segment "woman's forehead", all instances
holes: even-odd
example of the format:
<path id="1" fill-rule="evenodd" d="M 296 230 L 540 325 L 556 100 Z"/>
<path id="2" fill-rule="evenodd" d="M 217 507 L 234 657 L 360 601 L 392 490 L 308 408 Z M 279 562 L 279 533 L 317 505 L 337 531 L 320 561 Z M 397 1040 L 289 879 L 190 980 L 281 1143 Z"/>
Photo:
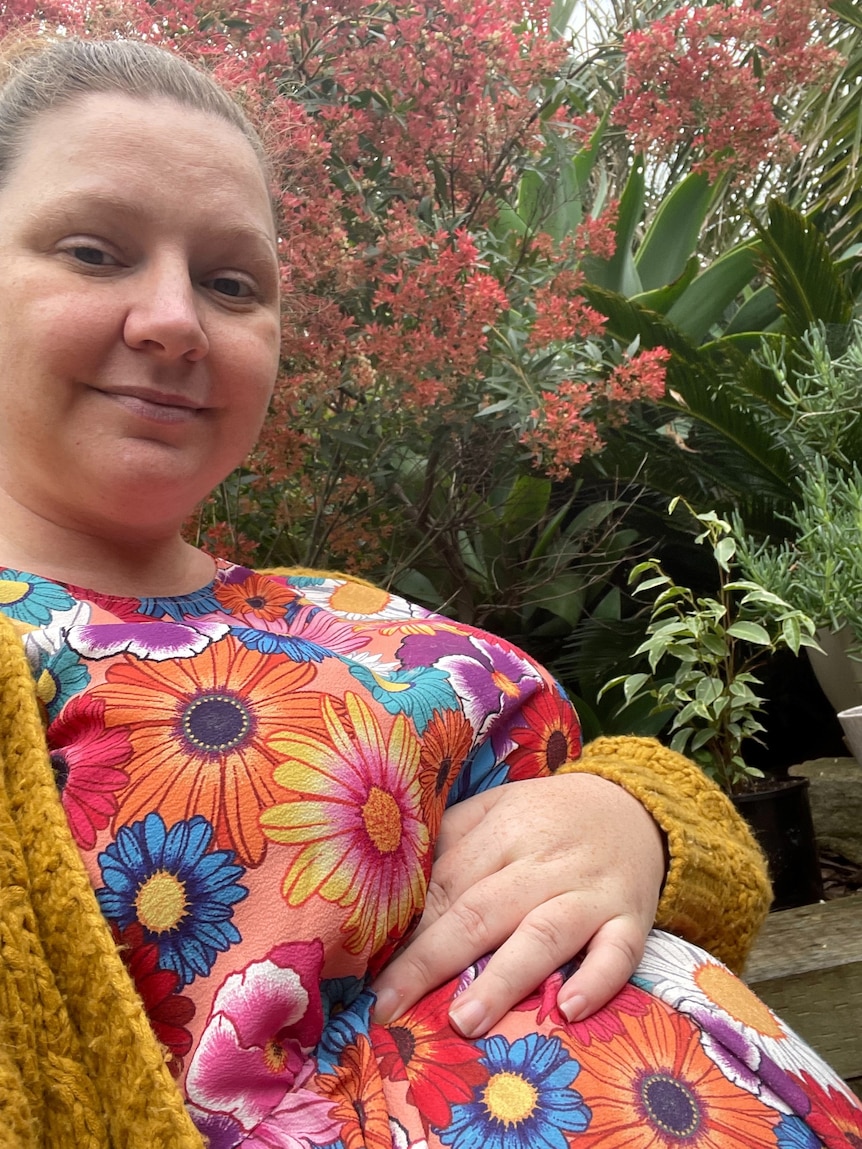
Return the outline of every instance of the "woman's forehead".
<path id="1" fill-rule="evenodd" d="M 130 214 L 159 206 L 166 211 L 224 213 L 226 227 L 263 232 L 274 241 L 271 203 L 265 177 L 256 152 L 238 127 L 213 113 L 187 107 L 167 98 L 142 99 L 121 93 L 95 93 L 39 116 L 30 126 L 4 187 L 17 183 L 38 201 L 48 199 L 69 209 L 76 196 L 97 208 L 101 202 L 107 210 L 121 208 Z"/>

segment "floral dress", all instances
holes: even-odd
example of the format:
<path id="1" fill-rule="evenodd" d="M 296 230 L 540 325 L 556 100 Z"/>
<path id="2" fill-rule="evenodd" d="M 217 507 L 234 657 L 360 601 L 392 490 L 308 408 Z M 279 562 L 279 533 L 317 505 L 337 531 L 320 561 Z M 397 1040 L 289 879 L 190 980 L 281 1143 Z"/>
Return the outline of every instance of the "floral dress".
<path id="1" fill-rule="evenodd" d="M 197 1125 L 212 1149 L 438 1149 L 605 1149 L 862 1147 L 862 1110 L 837 1077 L 721 964 L 682 940 L 654 931 L 637 974 L 609 1005 L 585 1022 L 569 1024 L 554 1006 L 566 970 L 554 975 L 482 1039 L 464 1040 L 448 1026 L 448 1005 L 481 968 L 479 963 L 426 997 L 391 1026 L 374 1024 L 368 983 L 412 927 L 421 911 L 444 806 L 510 780 L 540 776 L 580 752 L 578 719 L 558 686 L 529 658 L 500 639 L 452 622 L 377 589 L 343 579 L 267 576 L 219 561 L 213 584 L 185 597 L 139 599 L 105 596 L 0 567 L 0 607 L 21 630 L 48 724 L 49 747 L 64 808 L 102 908 Z"/>

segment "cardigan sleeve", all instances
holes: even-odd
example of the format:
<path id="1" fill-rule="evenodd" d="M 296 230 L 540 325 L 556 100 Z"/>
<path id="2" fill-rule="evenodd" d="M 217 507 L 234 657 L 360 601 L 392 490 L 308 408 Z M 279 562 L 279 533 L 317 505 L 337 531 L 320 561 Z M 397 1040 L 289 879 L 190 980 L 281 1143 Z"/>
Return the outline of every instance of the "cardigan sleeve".
<path id="1" fill-rule="evenodd" d="M 765 860 L 749 828 L 723 792 L 705 776 L 697 765 L 651 738 L 621 736 L 600 738 L 587 745 L 579 759 L 562 765 L 557 772 L 590 773 L 616 783 L 641 802 L 668 838 L 669 865 L 655 924 L 707 950 L 739 973 L 768 910 L 772 896 Z"/>

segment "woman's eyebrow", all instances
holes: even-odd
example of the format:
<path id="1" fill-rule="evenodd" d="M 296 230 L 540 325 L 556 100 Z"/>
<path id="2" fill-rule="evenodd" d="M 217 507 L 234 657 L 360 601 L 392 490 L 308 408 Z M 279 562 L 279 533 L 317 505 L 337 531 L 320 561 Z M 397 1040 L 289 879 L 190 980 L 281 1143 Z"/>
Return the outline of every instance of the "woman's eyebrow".
<path id="1" fill-rule="evenodd" d="M 32 206 L 32 214 L 42 220 L 62 223 L 71 222 L 74 215 L 82 211 L 94 210 L 112 215 L 145 221 L 145 213 L 137 203 L 97 189 L 70 189 L 54 197 L 47 203 L 34 202 Z"/>

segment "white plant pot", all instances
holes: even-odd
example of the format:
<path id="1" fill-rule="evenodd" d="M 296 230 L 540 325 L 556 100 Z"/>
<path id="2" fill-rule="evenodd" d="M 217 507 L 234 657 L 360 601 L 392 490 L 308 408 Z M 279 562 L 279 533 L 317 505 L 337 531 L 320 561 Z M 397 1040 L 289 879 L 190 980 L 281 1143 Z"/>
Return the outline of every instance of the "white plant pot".
<path id="1" fill-rule="evenodd" d="M 836 632 L 823 628 L 817 630 L 816 635 L 824 653 L 809 649 L 808 654 L 811 665 L 820 686 L 839 717 L 841 712 L 862 706 L 862 661 L 849 656 L 848 651 L 852 642 L 852 633 L 848 627 L 843 627 Z"/>
<path id="2" fill-rule="evenodd" d="M 857 763 L 862 765 L 862 705 L 838 712 L 837 716 L 840 722 L 847 742 Z"/>

